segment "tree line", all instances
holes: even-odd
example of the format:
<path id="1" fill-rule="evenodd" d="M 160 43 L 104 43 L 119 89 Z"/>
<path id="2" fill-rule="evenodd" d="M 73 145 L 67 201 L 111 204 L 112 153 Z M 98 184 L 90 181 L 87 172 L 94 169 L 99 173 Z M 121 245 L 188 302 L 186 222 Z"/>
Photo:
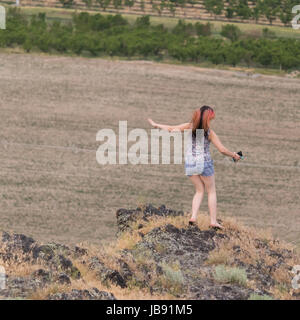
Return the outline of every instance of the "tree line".
<path id="1" fill-rule="evenodd" d="M 293 16 L 292 13 L 292 8 L 300 2 L 297 0 L 254 0 L 250 1 L 246 0 L 204 0 L 200 1 L 194 0 L 162 0 L 154 2 L 150 0 L 152 6 L 152 10 L 160 14 L 165 9 L 175 15 L 176 11 L 176 7 L 183 7 L 187 4 L 195 5 L 196 4 L 202 3 L 207 11 L 214 16 L 224 15 L 229 19 L 252 20 L 256 22 L 261 18 L 266 18 L 271 25 L 277 17 L 284 25 L 288 25 L 291 21 Z M 97 4 L 105 11 L 110 5 L 117 9 L 124 7 L 131 7 L 135 4 L 135 0 L 83 0 L 87 7 Z M 74 6 L 79 2 L 76 0 L 59 0 L 63 6 L 69 8 Z M 145 0 L 139 1 L 142 10 L 144 10 Z"/>
<path id="2" fill-rule="evenodd" d="M 214 64 L 237 65 L 245 65 L 249 67 L 260 67 L 281 68 L 288 70 L 300 67 L 300 41 L 295 39 L 285 39 L 275 38 L 273 33 L 266 28 L 261 38 L 252 38 L 244 36 L 239 28 L 232 24 L 223 25 L 221 33 L 222 37 L 217 38 L 212 35 L 212 23 L 203 24 L 198 22 L 194 24 L 179 20 L 176 26 L 171 30 L 166 28 L 163 24 L 157 25 L 151 25 L 149 16 L 142 16 L 137 18 L 133 25 L 120 15 L 103 15 L 99 14 L 91 15 L 87 13 L 74 14 L 71 22 L 65 23 L 58 21 L 48 22 L 43 12 L 30 18 L 23 15 L 20 10 L 13 8 L 8 11 L 7 18 L 7 30 L 0 30 L 0 47 L 22 47 L 26 52 L 37 51 L 64 54 L 86 55 L 95 57 L 104 56 L 118 56 L 133 59 L 173 59 L 183 62 L 198 63 L 208 61 Z"/>

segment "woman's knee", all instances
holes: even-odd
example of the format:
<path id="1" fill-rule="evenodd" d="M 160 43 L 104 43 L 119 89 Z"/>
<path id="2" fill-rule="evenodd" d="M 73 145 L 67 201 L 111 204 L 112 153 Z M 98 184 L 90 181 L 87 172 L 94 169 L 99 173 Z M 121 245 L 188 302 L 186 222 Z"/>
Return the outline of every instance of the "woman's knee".
<path id="1" fill-rule="evenodd" d="M 196 193 L 203 193 L 205 190 L 205 186 L 203 182 L 199 177 L 200 176 L 194 176 L 192 177 L 191 178 L 191 179 L 195 187 Z"/>
<path id="2" fill-rule="evenodd" d="M 205 186 L 205 189 L 207 193 L 212 193 L 216 192 L 214 176 L 211 176 L 207 177 L 201 177 L 201 179 L 203 182 Z"/>
<path id="3" fill-rule="evenodd" d="M 196 189 L 196 194 L 200 195 L 198 194 L 204 194 L 205 189 L 204 188 L 204 187 L 200 189 Z"/>
<path id="4" fill-rule="evenodd" d="M 212 194 L 216 193 L 216 190 L 215 185 L 210 185 L 210 186 L 206 188 L 206 190 L 208 194 Z"/>

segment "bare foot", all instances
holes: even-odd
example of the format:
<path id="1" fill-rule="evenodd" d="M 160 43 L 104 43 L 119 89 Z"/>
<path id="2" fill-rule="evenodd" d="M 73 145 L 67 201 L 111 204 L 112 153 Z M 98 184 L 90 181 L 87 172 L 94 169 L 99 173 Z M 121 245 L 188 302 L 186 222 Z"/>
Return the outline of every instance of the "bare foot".
<path id="1" fill-rule="evenodd" d="M 224 227 L 218 223 L 213 223 L 215 224 L 210 224 L 210 228 L 218 230 L 224 230 Z"/>
<path id="2" fill-rule="evenodd" d="M 189 225 L 192 226 L 196 226 L 197 223 L 195 219 L 190 219 L 189 221 Z"/>

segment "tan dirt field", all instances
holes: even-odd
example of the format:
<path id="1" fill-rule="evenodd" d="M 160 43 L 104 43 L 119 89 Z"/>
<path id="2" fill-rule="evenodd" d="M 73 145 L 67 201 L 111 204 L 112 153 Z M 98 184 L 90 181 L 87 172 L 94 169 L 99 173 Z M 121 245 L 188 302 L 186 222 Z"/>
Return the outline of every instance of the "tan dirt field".
<path id="1" fill-rule="evenodd" d="M 157 122 L 175 124 L 189 121 L 193 110 L 204 104 L 215 105 L 216 119 L 212 125 L 226 147 L 233 151 L 243 151 L 247 158 L 235 166 L 229 158 L 225 158 L 212 146 L 212 153 L 215 160 L 219 215 L 233 216 L 250 226 L 273 228 L 275 235 L 300 246 L 299 152 L 300 130 L 300 83 L 299 79 L 270 76 L 249 77 L 240 72 L 203 69 L 190 66 L 180 66 L 141 61 L 124 61 L 51 56 L 0 53 L 0 108 L 1 112 L 0 125 L 0 229 L 24 233 L 43 241 L 50 240 L 72 243 L 87 241 L 94 243 L 115 239 L 115 212 L 119 207 L 134 208 L 143 203 L 164 204 L 175 209 L 189 211 L 194 190 L 192 184 L 184 174 L 184 165 L 116 165 L 100 166 L 96 161 L 96 151 L 100 143 L 96 141 L 96 133 L 103 128 L 118 129 L 118 120 L 128 120 L 129 130 L 133 128 L 147 128 L 150 134 L 150 127 L 146 120 L 150 116 Z M 207 211 L 207 201 L 206 196 L 201 210 Z"/>

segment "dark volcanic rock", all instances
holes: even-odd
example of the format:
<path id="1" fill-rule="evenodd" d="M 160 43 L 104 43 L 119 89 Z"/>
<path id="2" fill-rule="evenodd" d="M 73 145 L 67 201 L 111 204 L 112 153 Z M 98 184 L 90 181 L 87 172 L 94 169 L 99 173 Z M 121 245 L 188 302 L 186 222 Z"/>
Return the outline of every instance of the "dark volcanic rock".
<path id="1" fill-rule="evenodd" d="M 199 266 L 199 263 L 203 263 L 207 259 L 209 252 L 215 248 L 215 239 L 219 239 L 224 237 L 224 235 L 212 230 L 201 231 L 201 230 L 197 228 L 179 229 L 172 225 L 169 224 L 164 227 L 159 227 L 152 230 L 138 243 L 133 251 L 150 251 L 152 256 L 157 263 L 163 260 L 161 259 L 174 260 L 178 260 L 188 263 L 189 265 L 194 263 Z"/>
<path id="2" fill-rule="evenodd" d="M 48 298 L 50 300 L 116 300 L 113 294 L 109 293 L 105 291 L 100 291 L 96 288 L 93 288 L 89 290 L 80 290 L 74 289 L 70 292 L 61 293 L 57 293 L 52 295 L 49 295 Z"/>
<path id="3" fill-rule="evenodd" d="M 26 253 L 30 252 L 33 246 L 36 242 L 33 239 L 22 234 L 11 234 L 4 232 L 2 234 L 2 240 L 1 242 L 2 246 L 5 245 L 8 251 L 20 250 L 21 252 Z"/>
<path id="4" fill-rule="evenodd" d="M 3 232 L 2 235 L 0 245 L 0 257 L 4 262 L 11 261 L 18 261 L 20 255 L 22 255 L 22 259 L 25 260 L 29 260 L 30 258 L 30 254 L 32 250 L 36 243 L 33 239 L 22 234 L 10 234 L 6 232 Z"/>
<path id="5" fill-rule="evenodd" d="M 210 252 L 215 249 L 217 241 L 226 237 L 226 235 L 212 230 L 208 230 L 202 231 L 196 227 L 184 229 L 179 229 L 172 225 L 168 224 L 163 227 L 159 227 L 152 230 L 139 242 L 131 252 L 134 257 L 146 256 L 145 261 L 150 258 L 154 260 L 156 264 L 156 274 L 163 274 L 163 263 L 171 266 L 175 264 L 179 265 L 181 271 L 182 281 L 182 285 L 187 291 L 179 296 L 193 299 L 245 299 L 254 291 L 238 286 L 229 286 L 231 289 L 221 284 L 217 284 L 209 278 L 212 272 L 211 267 L 205 266 L 205 262 L 208 257 Z M 145 273 L 145 279 L 147 279 L 147 273 L 154 272 L 145 266 L 139 269 Z M 157 288 L 159 292 L 161 288 Z"/>
<path id="6" fill-rule="evenodd" d="M 32 278 L 37 279 L 38 279 L 43 283 L 47 283 L 51 281 L 52 276 L 51 272 L 49 272 L 43 269 L 39 269 L 35 271 L 32 274 Z"/>
<path id="7" fill-rule="evenodd" d="M 195 284 L 191 285 L 189 294 L 193 299 L 202 300 L 247 300 L 252 292 L 254 291 L 249 289 L 239 286 L 232 284 L 225 285 L 215 283 L 214 281 L 207 279 L 202 279 L 195 282 Z"/>
<path id="8" fill-rule="evenodd" d="M 70 285 L 71 283 L 71 281 L 69 277 L 64 273 L 60 273 L 57 277 L 57 282 L 61 283 L 59 284 L 63 284 Z"/>
<path id="9" fill-rule="evenodd" d="M 43 287 L 45 283 L 44 281 L 37 278 L 28 277 L 28 276 L 26 277 L 7 277 L 6 284 L 6 288 L 1 290 L 0 291 L 0 296 L 3 296 L 7 298 L 24 298 L 26 297 L 36 290 Z"/>
<path id="10" fill-rule="evenodd" d="M 126 282 L 131 280 L 134 274 L 133 273 L 130 269 L 128 264 L 122 260 L 120 259 L 117 261 L 120 267 L 120 274 Z"/>
<path id="11" fill-rule="evenodd" d="M 109 284 L 109 281 L 123 288 L 127 287 L 125 279 L 122 277 L 118 271 L 108 268 L 96 257 L 94 257 L 90 259 L 89 264 L 89 268 L 96 271 L 97 276 L 102 283 L 105 284 Z"/>
<path id="12" fill-rule="evenodd" d="M 55 243 L 40 244 L 31 238 L 21 234 L 11 234 L 4 232 L 1 237 L 0 246 L 0 257 L 3 262 L 10 264 L 21 264 L 25 263 L 29 266 L 40 265 L 44 266 L 28 275 L 24 276 L 6 276 L 6 282 L 5 289 L 0 290 L 0 296 L 8 298 L 24 298 L 29 296 L 35 291 L 45 287 L 53 283 L 57 283 L 65 285 L 71 285 L 71 279 L 79 279 L 81 276 L 80 272 L 73 264 L 71 257 L 76 257 L 85 255 L 88 252 L 82 248 L 76 247 L 72 249 L 64 245 Z M 85 299 L 89 297 L 93 298 L 93 292 L 85 296 Z M 103 295 L 97 297 L 100 299 Z"/>
<path id="13" fill-rule="evenodd" d="M 132 222 L 136 221 L 137 218 L 140 217 L 145 221 L 147 222 L 147 217 L 154 216 L 176 216 L 183 215 L 183 211 L 177 211 L 166 208 L 163 204 L 160 208 L 156 208 L 150 204 L 146 206 L 143 209 L 139 207 L 136 209 L 131 210 L 123 209 L 119 209 L 116 213 L 117 223 L 118 229 L 118 233 L 125 231 L 129 229 Z"/>

